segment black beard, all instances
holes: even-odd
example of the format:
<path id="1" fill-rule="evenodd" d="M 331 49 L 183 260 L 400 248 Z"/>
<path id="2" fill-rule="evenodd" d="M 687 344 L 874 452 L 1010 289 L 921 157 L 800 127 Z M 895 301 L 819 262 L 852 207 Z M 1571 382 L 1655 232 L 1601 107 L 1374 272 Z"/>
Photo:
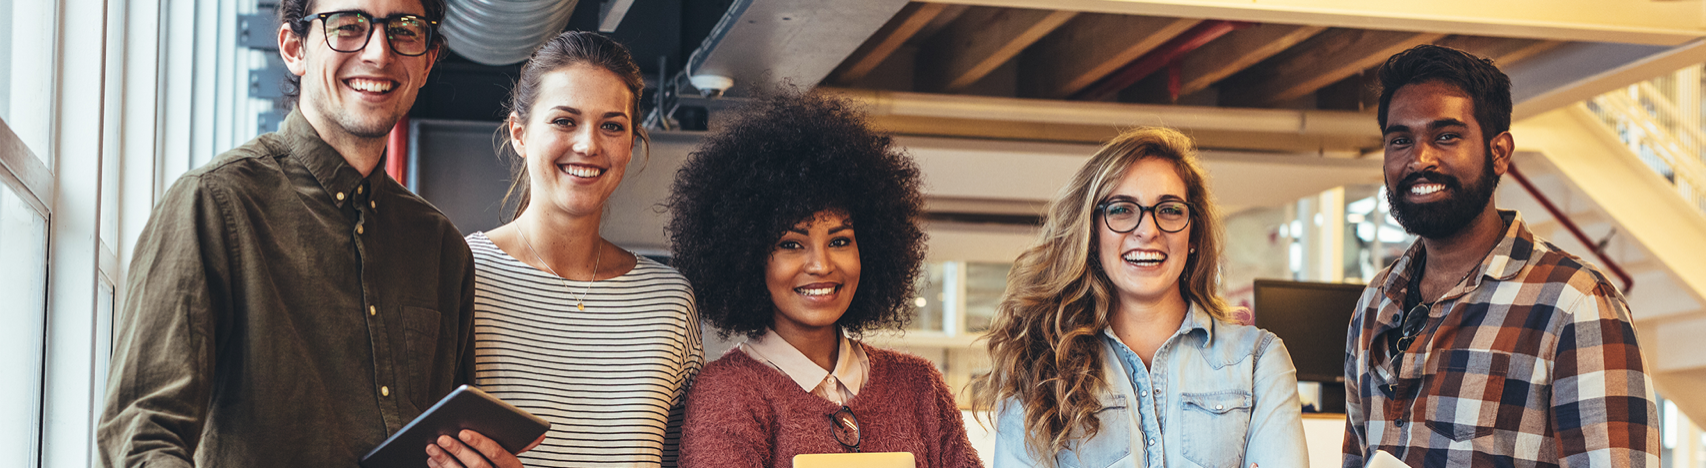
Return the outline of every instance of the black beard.
<path id="1" fill-rule="evenodd" d="M 1431 171 L 1412 173 L 1386 192 L 1392 214 L 1406 231 L 1423 238 L 1434 239 L 1444 238 L 1458 233 L 1483 212 L 1490 201 L 1499 181 L 1490 156 L 1484 165 L 1484 171 L 1474 184 L 1465 186 L 1455 177 Z M 1442 184 L 1452 195 L 1443 200 L 1424 204 L 1409 203 L 1404 197 L 1417 180 L 1425 177 L 1429 181 Z"/>

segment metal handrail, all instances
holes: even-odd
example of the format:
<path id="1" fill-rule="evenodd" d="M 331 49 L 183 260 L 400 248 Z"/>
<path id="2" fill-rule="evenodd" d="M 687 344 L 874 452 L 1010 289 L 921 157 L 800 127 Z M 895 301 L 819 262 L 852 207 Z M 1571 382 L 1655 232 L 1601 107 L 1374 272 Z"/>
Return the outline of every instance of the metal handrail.
<path id="1" fill-rule="evenodd" d="M 1560 209 L 1522 174 L 1514 163 L 1509 165 L 1508 174 L 1534 198 L 1569 232 L 1579 241 L 1598 257 L 1602 265 L 1624 283 L 1622 291 L 1626 296 L 1632 289 L 1634 284 L 1633 279 L 1626 271 L 1606 254 L 1601 246 L 1586 235 L 1574 221 Z"/>
<path id="2" fill-rule="evenodd" d="M 1607 93 L 1594 98 L 1593 103 L 1598 107 L 1602 120 L 1609 118 L 1637 128 L 1648 137 L 1640 140 L 1652 151 L 1652 155 L 1669 167 L 1673 176 L 1679 183 L 1675 184 L 1679 194 L 1693 205 L 1706 209 L 1706 164 L 1700 160 L 1700 142 L 1706 142 L 1706 132 L 1684 125 L 1676 125 L 1682 133 L 1690 137 L 1695 144 L 1689 145 L 1660 121 L 1660 117 L 1678 121 L 1674 106 L 1648 84 L 1635 86 L 1643 100 L 1652 103 L 1652 112 L 1666 115 L 1653 116 L 1641 102 L 1623 90 Z"/>

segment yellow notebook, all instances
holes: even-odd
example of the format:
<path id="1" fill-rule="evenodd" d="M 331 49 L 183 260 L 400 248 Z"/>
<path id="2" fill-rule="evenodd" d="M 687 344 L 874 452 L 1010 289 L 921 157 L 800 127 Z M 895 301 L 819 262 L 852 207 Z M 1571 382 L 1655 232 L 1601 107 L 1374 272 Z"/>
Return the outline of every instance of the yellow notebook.
<path id="1" fill-rule="evenodd" d="M 793 460 L 794 468 L 917 468 L 912 452 L 879 452 L 875 453 L 806 454 L 796 455 Z"/>

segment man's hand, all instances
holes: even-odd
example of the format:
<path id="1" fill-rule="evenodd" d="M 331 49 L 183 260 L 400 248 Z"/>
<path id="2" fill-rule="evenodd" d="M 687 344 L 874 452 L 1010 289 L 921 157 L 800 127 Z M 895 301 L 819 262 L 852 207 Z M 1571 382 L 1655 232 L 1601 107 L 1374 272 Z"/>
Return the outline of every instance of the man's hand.
<path id="1" fill-rule="evenodd" d="M 524 468 L 518 459 L 494 441 L 473 430 L 463 430 L 457 435 L 460 440 L 446 436 L 440 436 L 434 445 L 429 445 L 424 449 L 429 456 L 428 466 L 432 468 Z M 526 452 L 536 447 L 546 438 L 542 435 L 518 453 Z"/>

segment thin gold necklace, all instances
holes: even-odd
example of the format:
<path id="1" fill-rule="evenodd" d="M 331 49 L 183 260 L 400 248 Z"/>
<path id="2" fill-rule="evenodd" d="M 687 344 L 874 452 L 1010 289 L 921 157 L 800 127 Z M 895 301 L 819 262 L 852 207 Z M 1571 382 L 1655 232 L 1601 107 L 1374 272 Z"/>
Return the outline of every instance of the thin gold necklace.
<path id="1" fill-rule="evenodd" d="M 563 275 L 557 273 L 537 252 L 531 244 L 522 226 L 517 226 L 517 231 L 521 236 L 530 253 L 554 276 L 563 284 L 564 288 L 572 293 L 572 289 L 569 286 L 566 279 Z M 601 246 L 595 246 L 595 263 L 592 276 L 587 285 L 575 300 L 577 309 L 585 312 L 584 299 L 591 289 L 596 281 L 601 255 Z"/>

